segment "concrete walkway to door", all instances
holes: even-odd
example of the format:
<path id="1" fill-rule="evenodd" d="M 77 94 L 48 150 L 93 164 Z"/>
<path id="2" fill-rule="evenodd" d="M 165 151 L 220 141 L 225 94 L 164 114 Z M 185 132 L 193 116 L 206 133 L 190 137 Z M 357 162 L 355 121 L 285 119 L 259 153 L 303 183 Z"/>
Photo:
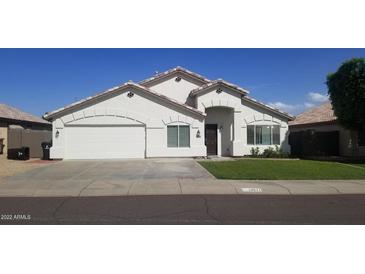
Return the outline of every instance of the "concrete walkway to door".
<path id="1" fill-rule="evenodd" d="M 146 159 L 142 160 L 69 161 L 63 161 L 35 169 L 4 179 L 0 183 L 0 197 L 58 197 L 99 196 L 157 195 L 194 194 L 239 194 L 260 195 L 264 194 L 277 195 L 285 195 L 352 194 L 365 194 L 365 180 L 268 180 L 264 181 L 248 180 L 217 180 L 193 159 Z"/>

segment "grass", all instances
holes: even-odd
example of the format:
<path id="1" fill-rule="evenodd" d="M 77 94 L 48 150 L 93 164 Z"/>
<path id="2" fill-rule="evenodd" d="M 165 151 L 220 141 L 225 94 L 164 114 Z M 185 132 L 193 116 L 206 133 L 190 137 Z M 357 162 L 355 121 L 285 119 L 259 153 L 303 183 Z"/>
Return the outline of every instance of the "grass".
<path id="1" fill-rule="evenodd" d="M 200 161 L 199 163 L 218 179 L 249 179 L 273 180 L 308 179 L 306 180 L 315 179 L 365 179 L 365 169 L 339 163 L 332 162 L 305 160 L 265 160 L 250 159 L 246 160 L 224 161 Z M 365 167 L 365 164 L 359 165 Z"/>

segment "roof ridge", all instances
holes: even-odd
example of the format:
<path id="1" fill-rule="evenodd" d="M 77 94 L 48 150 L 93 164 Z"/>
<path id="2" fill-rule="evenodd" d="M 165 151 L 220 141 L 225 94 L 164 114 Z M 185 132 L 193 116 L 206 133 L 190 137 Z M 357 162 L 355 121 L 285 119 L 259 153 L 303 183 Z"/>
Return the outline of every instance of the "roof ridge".
<path id="1" fill-rule="evenodd" d="M 247 94 L 251 93 L 247 90 L 237 85 L 227 81 L 221 78 L 218 78 L 218 79 L 210 81 L 210 82 L 205 84 L 200 87 L 193 89 L 190 93 L 190 95 L 195 95 L 201 91 L 213 86 L 217 84 L 222 84 L 230 87 L 239 91 L 243 94 Z"/>
<path id="2" fill-rule="evenodd" d="M 130 86 L 136 87 L 145 91 L 149 93 L 176 105 L 178 105 L 201 115 L 204 115 L 204 113 L 195 108 L 192 107 L 185 104 L 183 104 L 169 97 L 162 94 L 156 92 L 144 86 L 134 82 L 130 79 L 129 81 L 123 84 L 106 90 L 98 93 L 96 94 L 70 104 L 64 107 L 55 110 L 51 112 L 46 112 L 43 116 L 43 118 L 48 119 L 58 113 L 69 109 L 80 105 L 91 100 L 96 99 L 117 90 L 125 87 Z"/>
<path id="3" fill-rule="evenodd" d="M 248 96 L 245 96 L 241 98 L 247 100 L 265 107 L 273 111 L 278 112 L 278 113 L 287 117 L 291 119 L 293 119 L 296 117 L 292 115 L 277 108 L 271 106 L 267 104 L 253 98 Z"/>
<path id="4" fill-rule="evenodd" d="M 139 84 L 144 85 L 150 82 L 156 81 L 157 80 L 168 75 L 173 73 L 177 71 L 180 71 L 188 74 L 202 81 L 203 82 L 207 82 L 205 83 L 212 81 L 207 78 L 206 77 L 194 72 L 187 69 L 181 66 L 177 66 L 175 67 L 170 69 L 163 72 L 157 74 L 151 77 L 138 82 Z"/>

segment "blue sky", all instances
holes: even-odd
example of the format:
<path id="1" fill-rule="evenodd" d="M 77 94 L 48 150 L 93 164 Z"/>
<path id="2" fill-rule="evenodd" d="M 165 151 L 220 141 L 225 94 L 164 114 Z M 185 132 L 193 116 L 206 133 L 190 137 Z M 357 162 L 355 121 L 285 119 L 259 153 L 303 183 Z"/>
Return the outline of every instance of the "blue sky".
<path id="1" fill-rule="evenodd" d="M 203 75 L 211 79 L 222 78 L 250 90 L 250 96 L 266 103 L 270 103 L 294 114 L 298 113 L 311 106 L 321 103 L 326 100 L 327 89 L 325 83 L 327 74 L 336 70 L 341 63 L 347 59 L 355 57 L 365 57 L 365 49 L 0 49 L 0 102 L 16 107 L 22 110 L 39 116 L 43 115 L 46 111 L 50 111 L 109 88 L 123 83 L 129 80 L 139 81 L 152 76 L 155 71 L 164 71 L 178 65 Z"/>

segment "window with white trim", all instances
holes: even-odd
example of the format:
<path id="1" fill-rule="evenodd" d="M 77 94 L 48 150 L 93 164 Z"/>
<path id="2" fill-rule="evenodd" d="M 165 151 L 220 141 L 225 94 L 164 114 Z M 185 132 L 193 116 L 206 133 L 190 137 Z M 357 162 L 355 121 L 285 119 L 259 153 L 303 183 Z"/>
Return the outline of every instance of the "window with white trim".
<path id="1" fill-rule="evenodd" d="M 250 145 L 280 145 L 280 126 L 276 125 L 248 125 L 247 128 L 247 144 Z"/>
<path id="2" fill-rule="evenodd" d="M 190 147 L 190 127 L 186 125 L 173 125 L 171 126 L 167 126 L 167 146 L 170 147 Z"/>

